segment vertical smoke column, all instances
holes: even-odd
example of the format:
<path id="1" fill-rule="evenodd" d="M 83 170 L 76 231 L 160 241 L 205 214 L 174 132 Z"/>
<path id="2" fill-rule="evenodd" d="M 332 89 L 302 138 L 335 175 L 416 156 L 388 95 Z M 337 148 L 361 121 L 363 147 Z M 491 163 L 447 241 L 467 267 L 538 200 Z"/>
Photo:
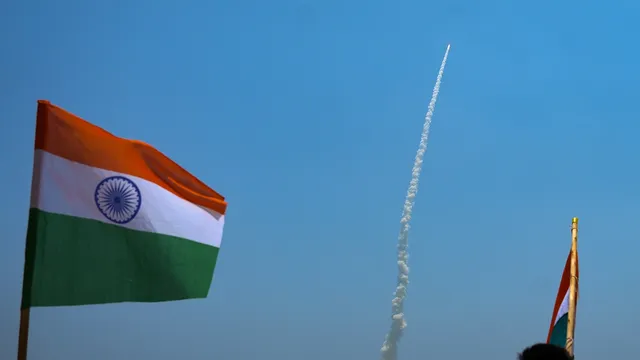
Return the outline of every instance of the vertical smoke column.
<path id="1" fill-rule="evenodd" d="M 412 171 L 412 175 L 404 205 L 401 221 L 401 226 L 398 238 L 397 253 L 398 274 L 397 285 L 392 303 L 392 323 L 381 350 L 383 360 L 397 360 L 397 345 L 403 333 L 403 329 L 407 326 L 404 317 L 403 306 L 407 291 L 409 270 L 408 263 L 408 241 L 409 223 L 411 219 L 412 209 L 418 189 L 420 175 L 422 168 L 423 158 L 427 148 L 429 131 L 440 87 L 441 82 L 449 51 L 451 45 L 448 45 L 438 73 L 431 100 L 428 107 L 417 153 L 415 159 Z"/>

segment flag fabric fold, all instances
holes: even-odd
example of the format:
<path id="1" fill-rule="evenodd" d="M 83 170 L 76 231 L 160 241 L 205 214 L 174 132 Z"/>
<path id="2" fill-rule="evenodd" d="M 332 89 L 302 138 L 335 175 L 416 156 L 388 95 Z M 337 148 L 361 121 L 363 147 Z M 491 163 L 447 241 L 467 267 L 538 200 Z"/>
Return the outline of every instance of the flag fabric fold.
<path id="1" fill-rule="evenodd" d="M 59 306 L 129 302 L 155 302 L 207 297 L 222 238 L 227 203 L 224 198 L 156 149 L 142 142 L 120 138 L 46 101 L 39 101 L 38 105 L 31 198 L 26 245 L 22 308 L 37 306 Z"/>
<path id="2" fill-rule="evenodd" d="M 568 319 L 571 272 L 571 252 L 566 261 L 554 307 L 547 338 L 547 343 L 563 347 L 564 348 L 566 344 L 567 336 Z M 578 260 L 576 252 L 576 265 Z"/>

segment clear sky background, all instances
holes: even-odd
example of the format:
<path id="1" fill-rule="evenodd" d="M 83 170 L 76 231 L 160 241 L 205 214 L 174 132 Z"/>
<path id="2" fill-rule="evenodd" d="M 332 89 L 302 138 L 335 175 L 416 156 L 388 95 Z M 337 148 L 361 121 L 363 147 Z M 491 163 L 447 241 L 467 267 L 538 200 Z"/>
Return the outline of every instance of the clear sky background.
<path id="1" fill-rule="evenodd" d="M 405 310 L 409 326 L 400 348 L 400 359 L 513 359 L 518 349 L 545 338 L 562 269 L 570 246 L 570 220 L 580 216 L 581 297 L 578 310 L 576 352 L 581 360 L 639 358 L 638 270 L 640 197 L 638 84 L 640 5 L 637 1 L 612 2 L 420 1 L 275 0 L 271 1 L 22 1 L 4 1 L 0 11 L 0 146 L 2 198 L 0 272 L 0 359 L 15 359 L 26 223 L 31 179 L 36 99 L 46 99 L 118 135 L 150 142 L 229 199 L 227 227 L 209 299 L 182 302 L 33 309 L 29 360 L 96 359 L 375 360 L 390 324 L 391 302 L 396 277 L 395 250 L 399 220 L 423 121 L 440 62 L 448 42 L 452 47 L 435 115 L 410 235 L 411 284 Z"/>

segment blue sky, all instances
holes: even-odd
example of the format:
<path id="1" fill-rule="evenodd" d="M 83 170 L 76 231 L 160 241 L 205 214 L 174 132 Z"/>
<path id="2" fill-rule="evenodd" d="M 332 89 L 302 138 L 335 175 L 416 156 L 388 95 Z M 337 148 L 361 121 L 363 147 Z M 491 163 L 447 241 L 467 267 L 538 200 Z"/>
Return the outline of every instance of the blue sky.
<path id="1" fill-rule="evenodd" d="M 570 239 L 570 218 L 580 216 L 581 291 L 575 347 L 580 360 L 639 357 L 635 333 L 640 323 L 637 256 L 640 188 L 638 87 L 640 54 L 635 44 L 640 6 L 638 2 L 468 1 L 223 1 L 41 1 L 8 1 L 0 14 L 0 147 L 5 210 L 0 222 L 4 232 L 0 254 L 0 359 L 15 357 L 25 233 L 31 175 L 36 99 L 47 99 L 117 134 L 153 144 L 227 197 L 230 205 L 223 246 L 209 299 L 183 302 L 33 309 L 29 360 L 88 359 L 266 359 L 375 359 L 390 323 L 390 303 L 396 275 L 395 248 L 401 210 L 429 98 L 447 42 L 453 44 L 435 115 L 410 235 L 411 281 L 406 309 L 409 325 L 400 349 L 400 359 L 512 359 L 522 347 L 544 339 Z"/>

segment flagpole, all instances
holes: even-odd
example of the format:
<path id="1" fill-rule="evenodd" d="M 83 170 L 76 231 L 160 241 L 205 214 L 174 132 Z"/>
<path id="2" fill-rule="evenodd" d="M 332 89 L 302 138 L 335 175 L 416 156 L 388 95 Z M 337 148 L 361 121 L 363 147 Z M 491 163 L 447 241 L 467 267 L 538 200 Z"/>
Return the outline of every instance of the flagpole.
<path id="1" fill-rule="evenodd" d="M 573 358 L 574 355 L 574 338 L 576 315 L 576 309 L 578 293 L 578 280 L 577 257 L 578 235 L 578 218 L 574 217 L 572 220 L 571 234 L 572 238 L 571 252 L 570 271 L 569 303 L 567 333 L 566 349 Z"/>
<path id="2" fill-rule="evenodd" d="M 29 334 L 30 312 L 30 308 L 24 308 L 26 309 L 21 309 L 20 314 L 19 336 L 18 343 L 18 351 L 17 360 L 27 360 L 28 338 Z"/>
<path id="3" fill-rule="evenodd" d="M 32 268 L 35 254 L 35 237 L 29 237 L 29 225 L 36 225 L 30 223 L 34 220 L 29 215 L 29 221 L 25 243 L 25 257 L 23 273 L 22 292 L 22 296 L 21 301 L 18 345 L 17 360 L 27 360 L 28 343 L 30 323 L 30 313 L 31 301 L 25 301 L 25 286 L 30 287 L 33 282 L 33 272 Z M 42 118 L 46 116 L 46 107 L 52 104 L 46 100 L 38 100 L 36 115 L 36 131 L 34 143 L 34 148 L 36 148 L 38 137 L 38 125 Z M 32 182 L 32 190 L 31 197 L 34 197 L 33 185 L 37 182 L 35 167 L 36 163 L 34 159 L 34 168 Z M 30 300 L 31 295 L 29 290 L 27 297 Z"/>

